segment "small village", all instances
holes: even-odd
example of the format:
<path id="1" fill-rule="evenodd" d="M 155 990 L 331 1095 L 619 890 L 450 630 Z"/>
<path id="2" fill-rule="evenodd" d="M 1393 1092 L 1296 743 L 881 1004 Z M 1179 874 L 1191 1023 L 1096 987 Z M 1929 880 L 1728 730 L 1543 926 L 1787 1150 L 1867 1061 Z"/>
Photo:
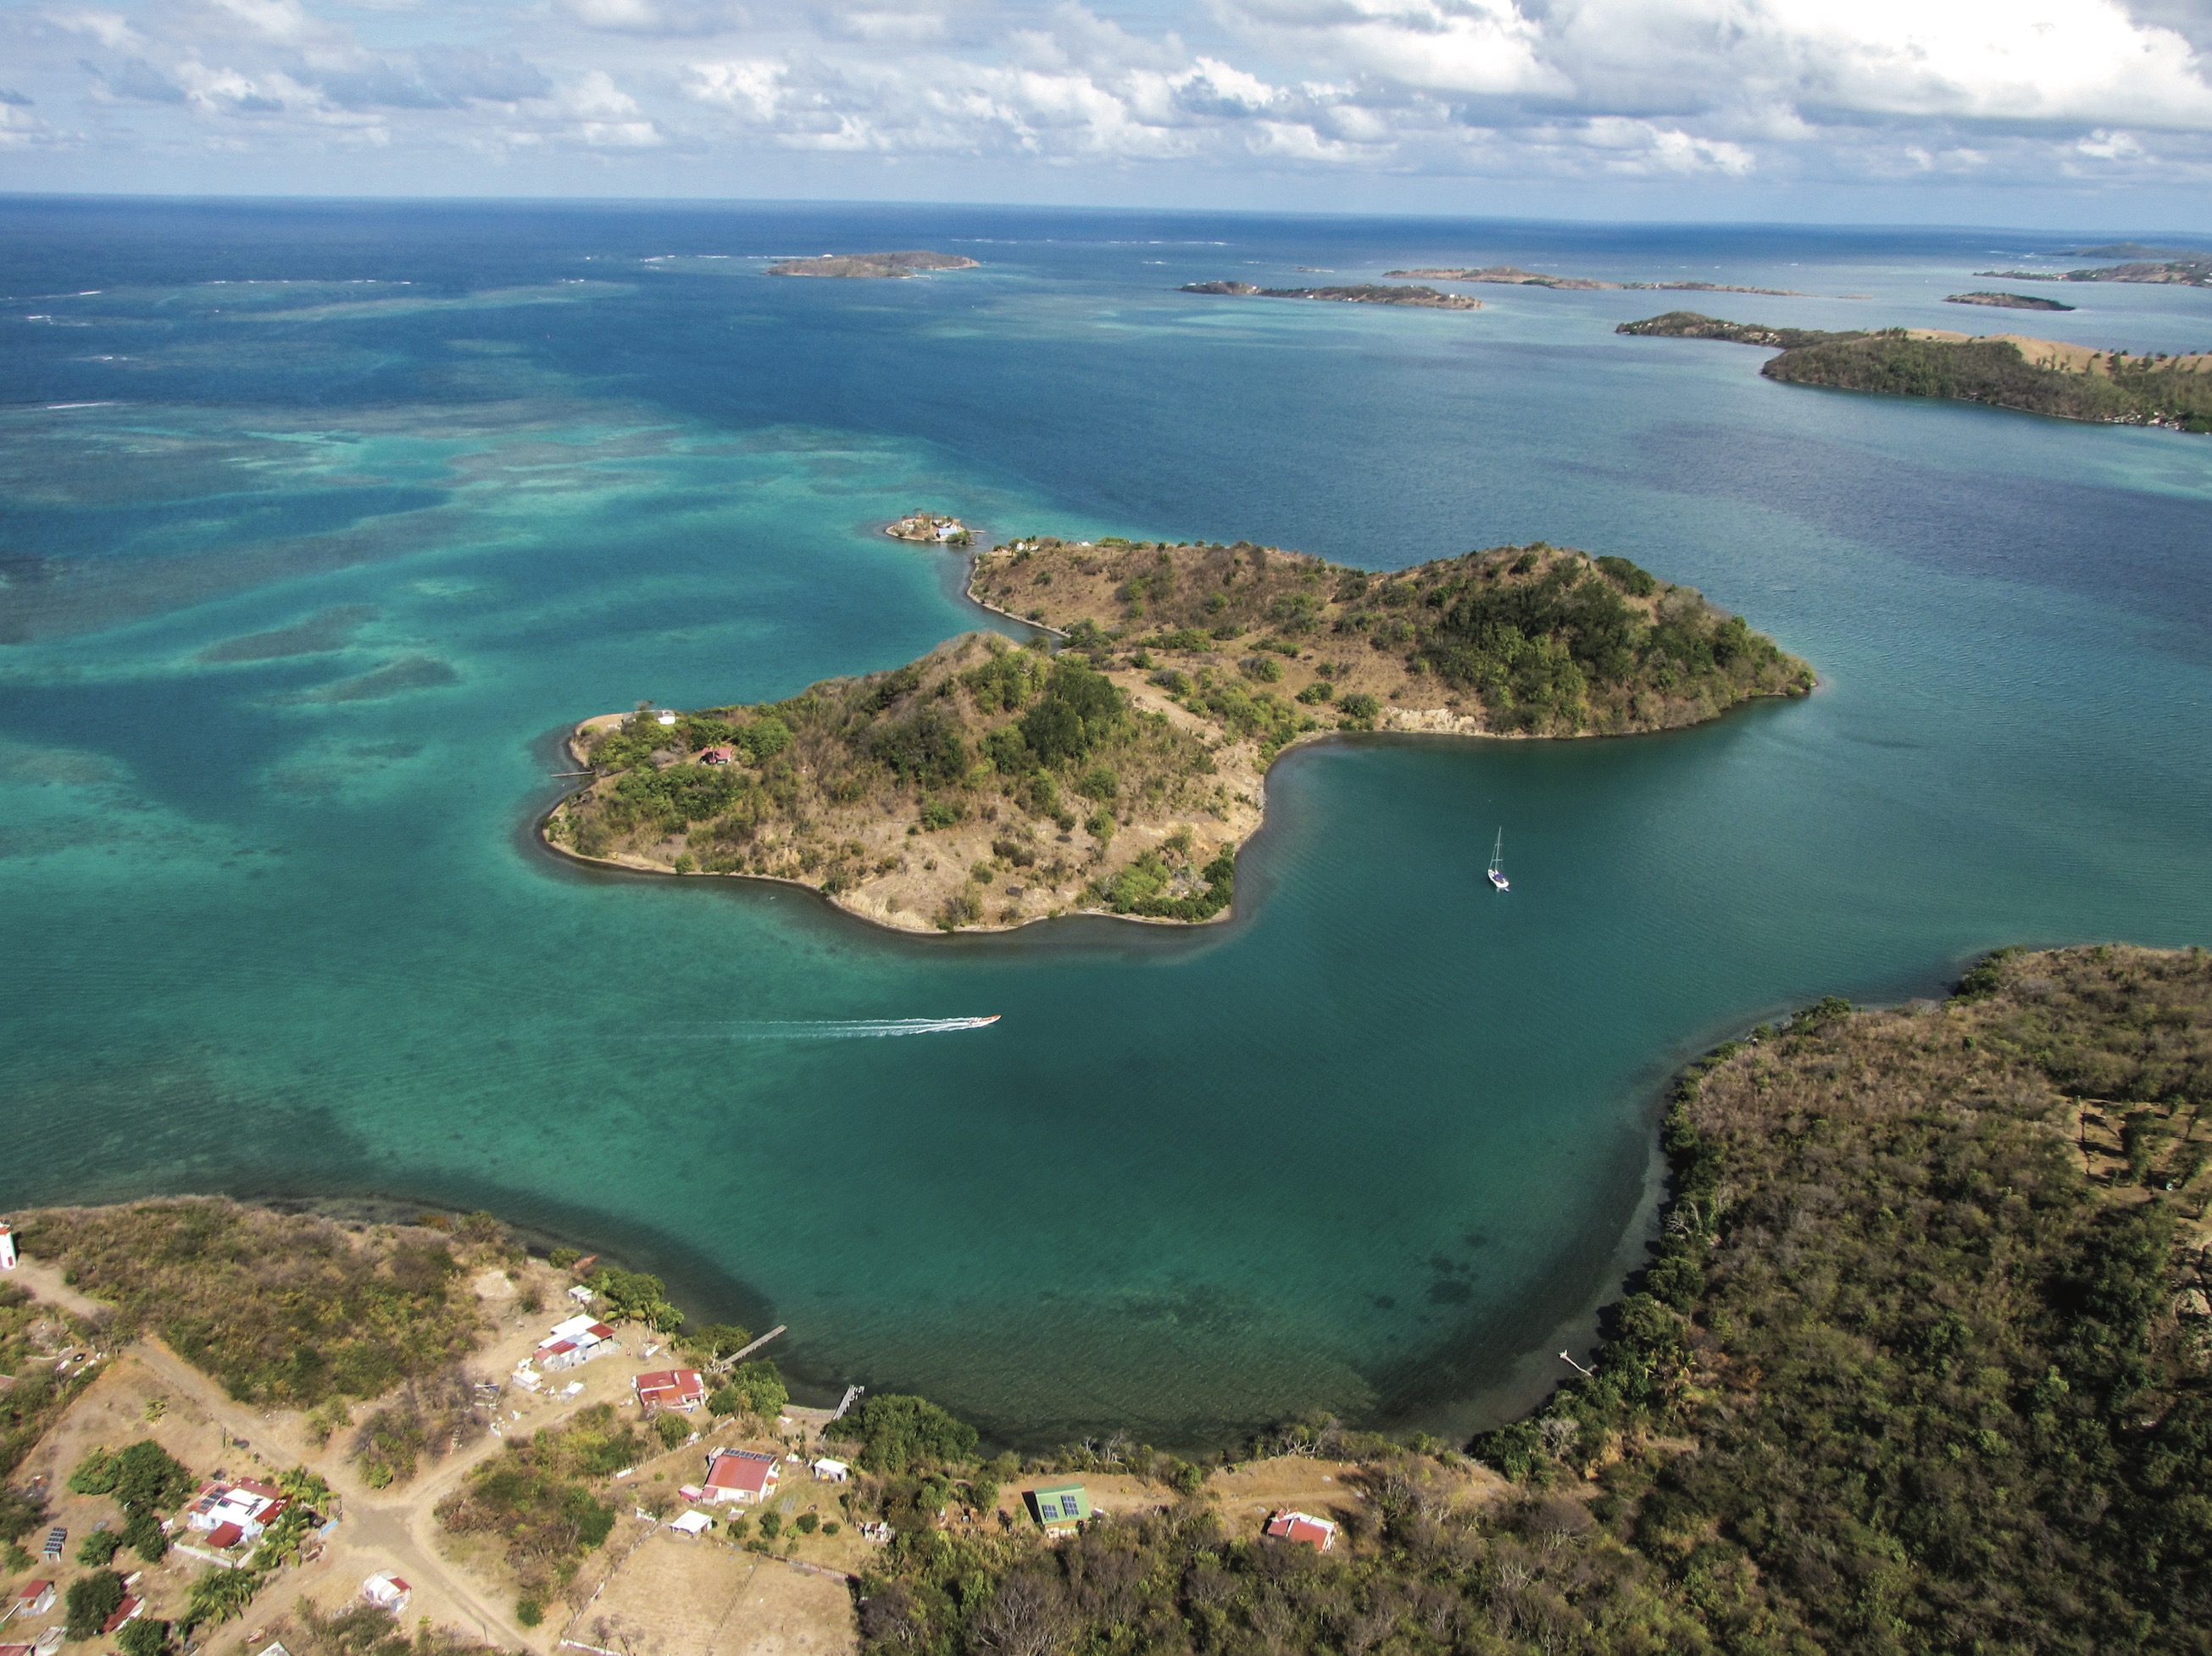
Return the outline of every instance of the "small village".
<path id="1" fill-rule="evenodd" d="M 40 1314 L 27 1325 L 38 1366 L 77 1389 L 11 1475 L 15 1510 L 37 1516 L 0 1571 L 0 1656 L 338 1656 L 330 1631 L 364 1615 L 397 1636 L 434 1628 L 453 1656 L 473 1647 L 609 1656 L 726 1656 L 726 1652 L 848 1652 L 859 1647 L 857 1607 L 869 1564 L 917 1515 L 886 1521 L 877 1486 L 836 1433 L 866 1392 L 850 1386 L 836 1409 L 794 1405 L 760 1352 L 782 1329 L 712 1357 L 615 1305 L 593 1286 L 594 1256 L 479 1271 L 467 1284 L 489 1327 L 466 1372 L 474 1441 L 425 1445 L 427 1465 L 409 1481 L 359 1452 L 383 1413 L 364 1403 L 345 1412 L 367 1422 L 355 1441 L 299 1412 L 244 1406 L 153 1336 L 88 1348 L 79 1333 L 108 1316 L 0 1225 L 0 1303 Z M 495 1547 L 455 1517 L 455 1501 L 511 1453 L 575 1433 L 605 1417 L 636 1458 L 603 1475 L 609 1529 L 550 1594 L 514 1577 Z M 1110 1514 L 1168 1509 L 1178 1492 L 1151 1478 L 1106 1472 L 1008 1480 L 980 1510 L 948 1490 L 921 1518 L 936 1528 L 1059 1545 Z M 1296 1458 L 1217 1477 L 1224 1514 L 1255 1537 L 1325 1554 L 1337 1544 L 1340 1518 L 1304 1510 L 1356 1495 L 1326 1461 Z M 732 1376 L 758 1385 L 766 1413 L 733 1402 Z"/>

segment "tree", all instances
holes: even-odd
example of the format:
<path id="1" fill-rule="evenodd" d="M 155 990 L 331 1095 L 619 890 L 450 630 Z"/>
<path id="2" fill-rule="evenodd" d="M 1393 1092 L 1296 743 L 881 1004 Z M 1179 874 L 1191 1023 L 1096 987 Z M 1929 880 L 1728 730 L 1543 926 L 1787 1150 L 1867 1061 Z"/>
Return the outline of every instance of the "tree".
<path id="1" fill-rule="evenodd" d="M 1023 736 L 1041 762 L 1052 765 L 1081 759 L 1121 721 L 1125 709 L 1121 694 L 1110 680 L 1081 658 L 1066 653 L 1055 659 L 1041 699 L 1018 721 Z"/>
<path id="2" fill-rule="evenodd" d="M 643 1321 L 659 1331 L 672 1331 L 682 1325 L 683 1313 L 667 1299 L 665 1285 L 659 1277 L 643 1272 L 635 1272 L 604 1265 L 586 1278 L 588 1286 L 605 1297 L 613 1317 Z"/>
<path id="3" fill-rule="evenodd" d="M 192 1491 L 193 1481 L 189 1471 L 157 1443 L 149 1438 L 132 1444 L 113 1457 L 113 1496 L 129 1513 L 159 1513 L 176 1505 Z"/>
<path id="4" fill-rule="evenodd" d="M 861 1442 L 858 1462 L 869 1471 L 897 1474 L 919 1463 L 961 1463 L 971 1459 L 978 1439 L 975 1430 L 928 1400 L 915 1396 L 887 1393 L 867 1398 L 861 1406 L 830 1427 L 830 1435 Z"/>
<path id="5" fill-rule="evenodd" d="M 96 1638 L 106 1621 L 119 1609 L 126 1594 L 123 1576 L 111 1569 L 98 1569 L 70 1584 L 66 1595 L 66 1637 L 72 1641 Z"/>
<path id="6" fill-rule="evenodd" d="M 717 1416 L 747 1412 L 768 1420 L 775 1417 L 789 1402 L 789 1393 L 773 1360 L 757 1359 L 738 1366 L 710 1396 L 708 1405 Z"/>

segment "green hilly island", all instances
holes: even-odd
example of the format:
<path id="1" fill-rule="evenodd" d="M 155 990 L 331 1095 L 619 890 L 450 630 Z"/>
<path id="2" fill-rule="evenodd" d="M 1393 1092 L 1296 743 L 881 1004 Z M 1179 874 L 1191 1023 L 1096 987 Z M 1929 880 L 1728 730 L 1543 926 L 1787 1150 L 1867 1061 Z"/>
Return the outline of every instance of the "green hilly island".
<path id="1" fill-rule="evenodd" d="M 1265 772 L 1291 743 L 1340 732 L 1556 737 L 1622 734 L 1695 725 L 1751 698 L 1807 694 L 1813 670 L 1691 589 L 1662 581 L 1626 559 L 1537 543 L 1496 548 L 1382 574 L 1255 543 L 1073 542 L 1040 534 L 1000 544 L 973 560 L 969 592 L 979 604 L 1052 634 L 1020 647 L 998 634 L 966 634 L 892 670 L 823 682 L 769 703 L 599 715 L 575 727 L 569 751 L 592 779 L 548 815 L 543 838 L 564 854 L 645 870 L 769 877 L 814 888 L 848 911 L 902 930 L 1006 927 L 1084 909 L 1178 923 L 1213 919 L 1231 902 L 1235 851 L 1261 822 Z"/>
<path id="2" fill-rule="evenodd" d="M 1976 337 L 1931 330 L 1826 331 L 1736 323 L 1689 312 L 1674 312 L 1618 326 L 1616 332 L 1633 336 L 1722 340 L 1776 349 L 1781 353 L 1761 366 L 1761 375 L 1779 381 L 1826 388 L 1966 401 L 2077 421 L 2162 427 L 2196 433 L 2212 432 L 2212 353 L 2134 355 L 2014 335 Z"/>

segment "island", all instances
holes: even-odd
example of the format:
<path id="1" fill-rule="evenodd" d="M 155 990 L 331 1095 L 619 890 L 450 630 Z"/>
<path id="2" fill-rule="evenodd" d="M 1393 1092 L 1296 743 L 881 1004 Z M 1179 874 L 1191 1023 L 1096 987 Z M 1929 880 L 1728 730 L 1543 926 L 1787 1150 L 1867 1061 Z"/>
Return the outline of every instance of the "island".
<path id="1" fill-rule="evenodd" d="M 1622 283 L 1595 279 L 1565 276 L 1529 271 L 1513 265 L 1474 268 L 1425 268 L 1387 271 L 1386 276 L 1532 286 L 1566 290 L 1670 290 L 1739 293 L 1773 296 L 1807 296 L 1791 290 L 1719 284 L 1699 281 L 1689 281 Z"/>
<path id="2" fill-rule="evenodd" d="M 2043 312 L 2070 312 L 2077 307 L 2045 297 L 1997 291 L 1975 291 L 1948 295 L 1943 302 Z"/>
<path id="3" fill-rule="evenodd" d="M 972 543 L 972 531 L 958 519 L 917 509 L 886 526 L 884 532 L 890 537 L 909 542 L 964 547 Z"/>
<path id="4" fill-rule="evenodd" d="M 1269 288 L 1239 281 L 1212 281 L 1183 285 L 1179 291 L 1199 294 L 1303 300 L 1470 311 L 1481 308 L 1481 301 L 1463 295 L 1449 294 L 1425 286 L 1391 286 L 1371 284 L 1289 288 Z"/>
<path id="5" fill-rule="evenodd" d="M 1974 336 L 1928 328 L 1827 332 L 1735 323 L 1688 312 L 1677 312 L 1618 326 L 1619 334 L 1726 341 L 1775 348 L 1781 353 L 1761 366 L 1762 376 L 1785 383 L 1895 395 L 1960 400 L 2087 422 L 2157 427 L 2196 434 L 2212 433 L 2212 353 L 2137 355 L 2020 335 Z"/>
<path id="6" fill-rule="evenodd" d="M 568 737 L 573 761 L 591 776 L 544 819 L 544 842 L 563 855 L 632 870 L 789 881 L 875 923 L 910 931 L 1003 929 L 1080 911 L 1182 924 L 1215 919 L 1231 907 L 1236 851 L 1261 822 L 1266 771 L 1291 746 L 1340 733 L 1376 731 L 1516 737 L 1618 734 L 1691 725 L 1754 697 L 1804 695 L 1814 670 L 1691 589 L 1663 582 L 1626 559 L 1538 543 L 1489 549 L 1391 573 L 1372 573 L 1272 546 L 1029 535 L 975 556 L 967 587 L 975 602 L 1040 629 L 1026 646 L 993 633 L 957 636 L 897 670 L 822 682 L 782 701 L 682 711 L 649 707 L 585 719 Z"/>
<path id="7" fill-rule="evenodd" d="M 770 265 L 765 273 L 771 276 L 873 279 L 901 279 L 923 273 L 979 268 L 979 262 L 969 258 L 922 250 L 844 255 L 829 255 L 787 259 Z"/>
<path id="8" fill-rule="evenodd" d="M 2112 282 L 2205 286 L 2212 285 L 2212 257 L 2200 255 L 2167 260 L 2131 261 L 2107 266 L 2081 269 L 2060 272 L 2022 270 L 1982 270 L 1974 275 L 2008 280 L 2084 282 Z"/>

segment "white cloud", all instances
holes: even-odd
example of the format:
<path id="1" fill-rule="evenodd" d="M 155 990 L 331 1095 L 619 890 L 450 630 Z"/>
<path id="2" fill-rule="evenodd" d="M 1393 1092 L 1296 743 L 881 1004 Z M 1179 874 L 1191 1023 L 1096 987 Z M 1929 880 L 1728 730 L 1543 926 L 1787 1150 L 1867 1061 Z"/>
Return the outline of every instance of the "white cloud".
<path id="1" fill-rule="evenodd" d="M 1248 36 L 1277 52 L 1409 88 L 1458 94 L 1564 95 L 1572 89 L 1567 76 L 1541 57 L 1542 30 L 1507 0 L 1230 0 L 1231 14 Z"/>
<path id="2" fill-rule="evenodd" d="M 2212 70 L 2191 37 L 2212 38 L 2207 0 L 1160 0 L 1145 11 L 1104 17 L 1070 0 L 112 0 L 100 8 L 0 9 L 0 61 L 40 98 L 39 117 L 66 125 L 74 97 L 103 144 L 235 142 L 270 157 L 324 143 L 490 154 L 580 149 L 733 159 L 777 151 L 930 158 L 933 165 L 1207 167 L 1223 172 L 1696 181 L 1710 191 L 1766 180 L 2180 179 L 2212 167 Z M 45 126 L 21 115 L 0 118 L 0 147 L 25 148 Z"/>

